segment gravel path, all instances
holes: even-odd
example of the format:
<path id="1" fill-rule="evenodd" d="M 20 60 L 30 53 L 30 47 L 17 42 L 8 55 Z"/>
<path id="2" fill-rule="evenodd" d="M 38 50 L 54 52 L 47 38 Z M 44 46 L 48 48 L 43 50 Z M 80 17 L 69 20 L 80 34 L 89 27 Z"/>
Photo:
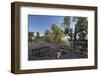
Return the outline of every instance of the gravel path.
<path id="1" fill-rule="evenodd" d="M 57 47 L 51 44 L 44 41 L 39 41 L 36 43 L 32 42 L 32 44 L 29 43 L 29 44 L 28 48 L 29 46 L 28 51 L 28 60 L 48 60 L 51 59 L 49 60 L 54 59 L 58 59 L 57 57 L 57 53 L 56 49 L 59 49 Z M 65 49 L 60 49 L 64 52 L 63 53 L 62 55 L 59 59 L 77 59 L 82 58 L 77 54 L 76 53 L 72 54 L 71 50 Z M 47 46 L 49 47 L 49 51 L 45 50 L 43 52 L 44 55 L 42 56 L 33 56 L 32 54 L 32 50 L 40 47 L 44 47 Z"/>

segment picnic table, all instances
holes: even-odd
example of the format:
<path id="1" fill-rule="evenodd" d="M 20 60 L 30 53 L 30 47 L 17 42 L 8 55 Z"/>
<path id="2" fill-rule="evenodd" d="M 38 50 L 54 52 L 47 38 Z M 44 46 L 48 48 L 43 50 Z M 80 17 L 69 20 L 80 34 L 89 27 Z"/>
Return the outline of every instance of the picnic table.
<path id="1" fill-rule="evenodd" d="M 45 55 L 43 54 L 49 51 L 49 46 L 41 46 L 43 47 L 38 47 L 33 49 L 32 51 L 32 55 L 35 56 L 40 56 L 40 57 Z"/>

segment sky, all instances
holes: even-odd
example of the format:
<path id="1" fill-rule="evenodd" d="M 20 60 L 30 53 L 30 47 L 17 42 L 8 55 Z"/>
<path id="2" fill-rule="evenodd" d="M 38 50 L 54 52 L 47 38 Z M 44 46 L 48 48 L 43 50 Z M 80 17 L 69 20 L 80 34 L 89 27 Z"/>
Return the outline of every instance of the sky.
<path id="1" fill-rule="evenodd" d="M 61 25 L 63 21 L 64 17 L 65 16 L 52 16 L 38 15 L 28 15 L 28 28 L 29 32 L 39 32 L 41 36 L 42 35 L 43 35 L 46 29 L 50 30 L 51 29 L 51 25 L 54 24 L 55 24 L 59 27 L 61 28 Z M 75 22 L 71 22 L 71 27 L 74 28 L 75 24 Z"/>

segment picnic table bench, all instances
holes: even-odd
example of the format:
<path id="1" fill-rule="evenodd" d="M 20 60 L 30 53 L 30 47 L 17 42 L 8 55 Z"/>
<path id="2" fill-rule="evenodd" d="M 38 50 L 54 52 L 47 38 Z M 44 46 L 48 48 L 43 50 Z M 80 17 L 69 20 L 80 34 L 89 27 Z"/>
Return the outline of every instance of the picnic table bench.
<path id="1" fill-rule="evenodd" d="M 43 57 L 45 53 L 49 51 L 49 46 L 45 46 L 43 47 L 39 47 L 32 49 L 32 55 L 35 56 Z"/>

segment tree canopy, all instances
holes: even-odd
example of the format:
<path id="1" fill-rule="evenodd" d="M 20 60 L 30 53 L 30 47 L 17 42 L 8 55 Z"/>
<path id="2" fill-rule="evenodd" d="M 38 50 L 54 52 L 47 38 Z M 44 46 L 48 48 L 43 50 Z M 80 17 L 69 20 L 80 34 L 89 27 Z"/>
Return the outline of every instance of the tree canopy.
<path id="1" fill-rule="evenodd" d="M 61 28 L 59 28 L 56 24 L 52 24 L 51 28 L 51 32 L 50 30 L 46 30 L 45 33 L 45 40 L 49 42 L 55 43 L 59 43 L 63 40 L 60 38 L 62 38 L 64 34 Z"/>
<path id="2" fill-rule="evenodd" d="M 40 33 L 38 31 L 36 34 L 36 40 L 40 40 Z"/>

